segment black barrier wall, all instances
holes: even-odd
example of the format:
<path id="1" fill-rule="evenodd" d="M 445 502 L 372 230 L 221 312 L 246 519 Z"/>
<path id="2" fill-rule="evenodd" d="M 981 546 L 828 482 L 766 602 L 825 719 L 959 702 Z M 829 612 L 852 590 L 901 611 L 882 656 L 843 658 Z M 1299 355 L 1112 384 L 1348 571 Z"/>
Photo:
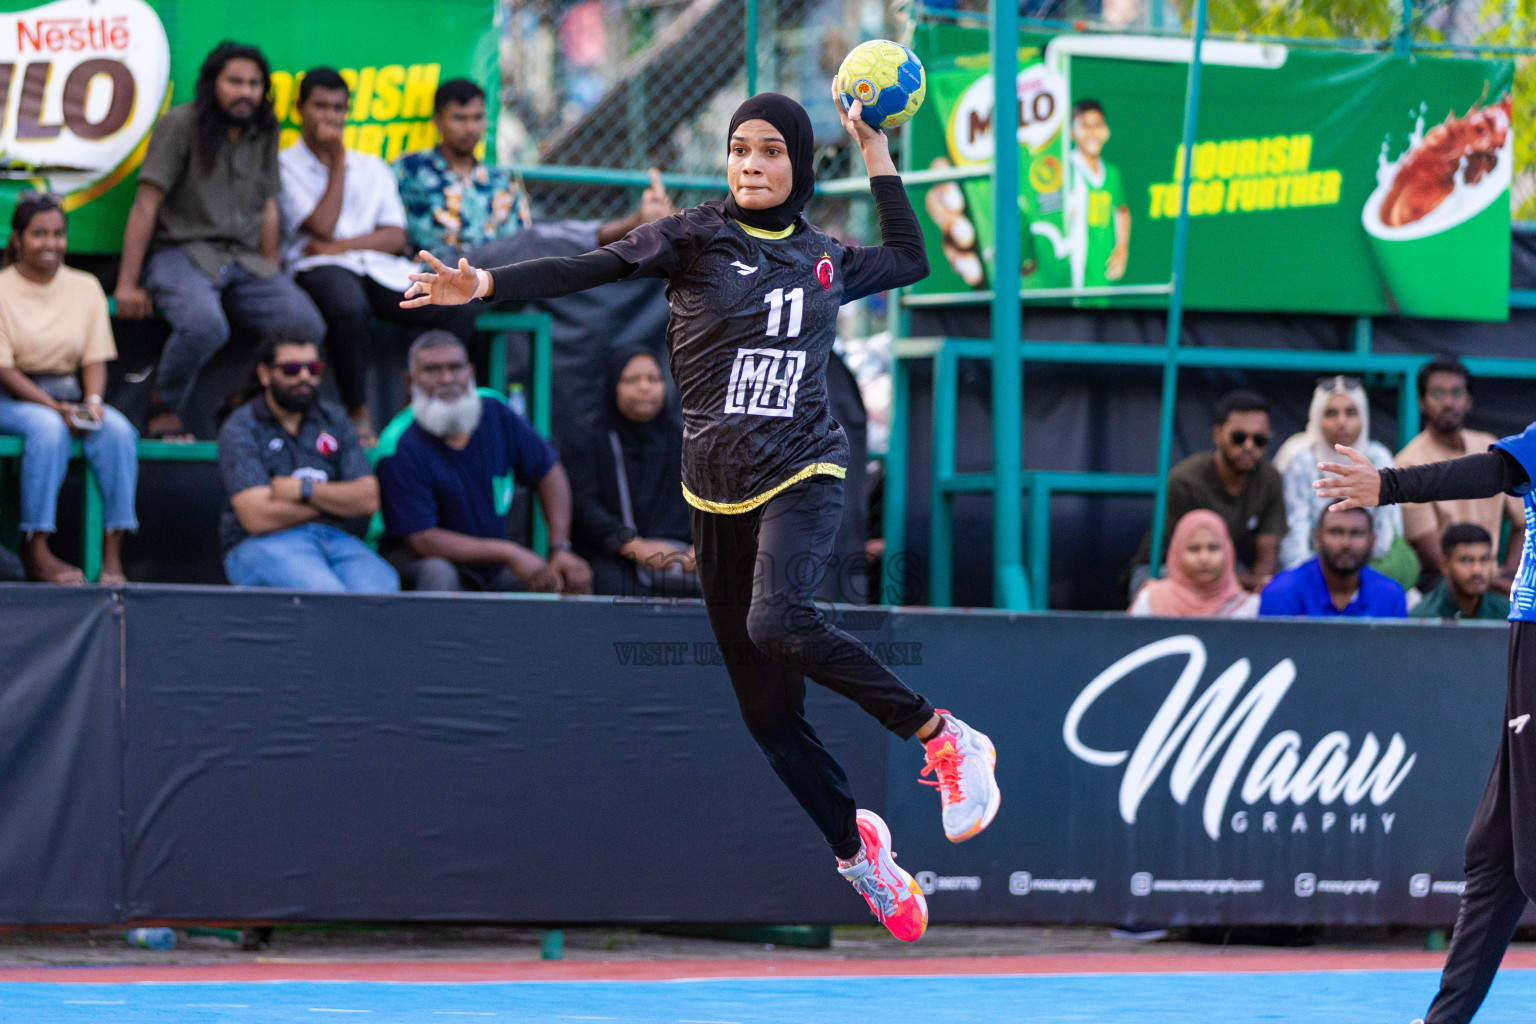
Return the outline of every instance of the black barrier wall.
<path id="1" fill-rule="evenodd" d="M 3 680 L 0 922 L 99 923 L 125 919 L 866 922 L 866 908 L 833 871 L 830 853 L 747 737 L 699 606 L 533 598 L 309 595 L 227 589 L 60 590 L 1 586 Z M 852 705 L 812 687 L 807 713 L 847 769 L 860 802 L 887 815 L 902 865 L 919 876 L 936 922 L 1451 923 L 1458 903 L 1462 841 L 1500 733 L 1507 630 L 1477 625 L 1159 621 L 1110 616 L 835 608 L 839 623 L 875 646 L 921 692 L 991 734 L 999 749 L 1003 809 L 989 831 L 958 847 L 942 839 L 935 793 L 917 783 L 920 749 L 891 739 Z"/>
<path id="2" fill-rule="evenodd" d="M 122 850 L 120 832 L 122 741 L 120 710 L 122 594 L 103 590 L 0 584 L 0 752 L 0 922 L 90 923 L 117 920 L 122 912 Z"/>

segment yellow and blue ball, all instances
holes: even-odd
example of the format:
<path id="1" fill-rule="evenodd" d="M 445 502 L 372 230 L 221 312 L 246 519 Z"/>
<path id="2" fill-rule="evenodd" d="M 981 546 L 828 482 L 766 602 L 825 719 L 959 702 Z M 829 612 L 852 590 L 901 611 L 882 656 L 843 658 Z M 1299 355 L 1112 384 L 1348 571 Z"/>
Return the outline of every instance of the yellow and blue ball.
<path id="1" fill-rule="evenodd" d="M 926 76 L 922 64 L 910 49 L 898 43 L 886 40 L 871 40 L 856 46 L 842 62 L 836 77 L 836 86 L 841 104 L 846 111 L 856 99 L 863 104 L 861 119 L 876 129 L 893 128 L 908 121 L 921 105 L 926 91 Z"/>

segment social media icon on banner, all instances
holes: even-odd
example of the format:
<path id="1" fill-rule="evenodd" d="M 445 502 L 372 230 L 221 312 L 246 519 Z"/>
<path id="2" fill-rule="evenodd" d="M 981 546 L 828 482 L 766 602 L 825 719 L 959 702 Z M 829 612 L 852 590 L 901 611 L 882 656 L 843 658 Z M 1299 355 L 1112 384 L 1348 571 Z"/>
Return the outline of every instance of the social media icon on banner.
<path id="1" fill-rule="evenodd" d="M 1130 888 L 1132 896 L 1147 896 L 1151 894 L 1153 885 L 1153 876 L 1147 872 L 1139 872 L 1132 875 L 1130 881 Z"/>
<path id="2" fill-rule="evenodd" d="M 1009 879 L 1009 893 L 1016 896 L 1028 895 L 1031 890 L 1032 877 L 1029 871 L 1017 871 L 1010 874 Z"/>
<path id="3" fill-rule="evenodd" d="M 1310 897 L 1316 893 L 1317 880 L 1315 874 L 1309 873 L 1301 873 L 1296 876 L 1294 883 L 1294 892 L 1297 897 Z"/>
<path id="4" fill-rule="evenodd" d="M 1409 896 L 1415 898 L 1425 898 L 1431 893 L 1431 875 L 1427 873 L 1419 873 L 1411 876 L 1409 883 Z"/>

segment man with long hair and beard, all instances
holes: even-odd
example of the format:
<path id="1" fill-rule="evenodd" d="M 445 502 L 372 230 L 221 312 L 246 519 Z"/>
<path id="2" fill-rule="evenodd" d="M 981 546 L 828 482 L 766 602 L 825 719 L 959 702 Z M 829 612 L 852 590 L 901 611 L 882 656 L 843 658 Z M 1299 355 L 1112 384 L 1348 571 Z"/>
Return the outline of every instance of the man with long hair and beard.
<path id="1" fill-rule="evenodd" d="M 280 214 L 279 210 L 278 123 L 268 99 L 271 69 L 256 47 L 225 41 L 216 46 L 201 65 L 194 101 L 171 108 L 156 124 L 139 175 L 138 186 L 125 229 L 115 297 L 120 318 L 144 318 L 158 308 L 172 326 L 159 363 L 147 432 L 151 437 L 189 439 L 184 420 L 190 395 L 200 370 L 228 339 L 232 322 L 259 335 L 279 334 L 293 340 L 319 342 L 325 334 L 324 321 L 307 295 L 279 270 Z"/>

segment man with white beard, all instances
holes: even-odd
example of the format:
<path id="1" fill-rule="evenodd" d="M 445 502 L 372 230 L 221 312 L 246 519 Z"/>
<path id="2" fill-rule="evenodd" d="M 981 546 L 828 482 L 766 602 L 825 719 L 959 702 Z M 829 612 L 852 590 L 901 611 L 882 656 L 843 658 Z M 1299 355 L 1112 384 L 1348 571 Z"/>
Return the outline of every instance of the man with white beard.
<path id="1" fill-rule="evenodd" d="M 414 423 L 399 435 L 394 451 L 377 465 L 384 523 L 383 553 L 400 573 L 403 589 L 429 591 L 527 591 L 590 593 L 592 576 L 588 564 L 572 552 L 569 537 L 571 496 L 568 478 L 554 448 L 499 398 L 482 395 L 473 388 L 473 369 L 461 340 L 441 330 L 426 332 L 413 343 L 408 354 Z M 512 483 L 535 489 L 546 523 L 551 554 L 548 561 L 506 537 L 505 512 Z"/>

